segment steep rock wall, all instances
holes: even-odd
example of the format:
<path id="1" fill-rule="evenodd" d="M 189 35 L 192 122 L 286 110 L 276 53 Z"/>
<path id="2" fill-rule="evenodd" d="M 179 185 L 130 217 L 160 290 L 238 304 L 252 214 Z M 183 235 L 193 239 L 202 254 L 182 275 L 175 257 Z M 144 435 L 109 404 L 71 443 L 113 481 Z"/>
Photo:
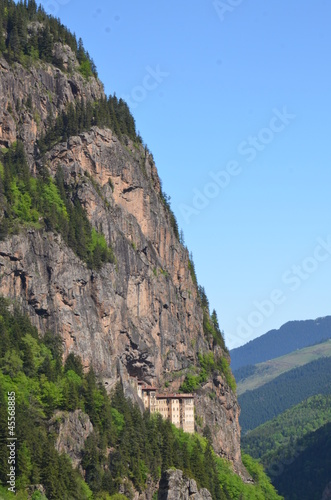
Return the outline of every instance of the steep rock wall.
<path id="1" fill-rule="evenodd" d="M 71 352 L 81 355 L 85 369 L 92 365 L 110 390 L 121 375 L 122 381 L 133 375 L 162 387 L 166 379 L 170 384 L 169 390 L 177 389 L 187 370 L 197 363 L 197 355 L 213 349 L 203 334 L 203 314 L 197 292 L 190 273 L 188 251 L 177 239 L 172 227 L 170 215 L 162 200 L 158 175 L 153 159 L 147 150 L 127 139 L 122 142 L 109 130 L 94 127 L 89 131 L 56 146 L 41 160 L 36 154 L 36 139 L 44 132 L 49 112 L 56 116 L 67 103 L 81 97 L 91 101 L 103 95 L 102 85 L 93 77 L 86 82 L 77 72 L 70 76 L 49 65 L 41 64 L 27 70 L 17 64 L 12 67 L 0 60 L 0 145 L 8 146 L 19 137 L 24 142 L 32 172 L 42 165 L 48 167 L 54 176 L 59 165 L 63 169 L 66 183 L 73 184 L 93 226 L 102 231 L 115 252 L 116 264 L 105 264 L 99 272 L 91 271 L 66 245 L 60 235 L 45 231 L 26 230 L 0 242 L 0 293 L 19 302 L 42 333 L 49 329 L 61 334 L 64 342 L 64 358 Z M 233 461 L 236 470 L 245 476 L 240 457 L 240 430 L 238 421 L 239 409 L 236 397 L 222 378 L 210 381 L 197 396 L 196 409 L 204 424 L 211 428 L 216 451 Z M 16 112 L 15 101 L 25 102 L 30 94 L 35 115 L 23 106 Z M 217 396 L 213 401 L 207 394 L 214 391 Z"/>

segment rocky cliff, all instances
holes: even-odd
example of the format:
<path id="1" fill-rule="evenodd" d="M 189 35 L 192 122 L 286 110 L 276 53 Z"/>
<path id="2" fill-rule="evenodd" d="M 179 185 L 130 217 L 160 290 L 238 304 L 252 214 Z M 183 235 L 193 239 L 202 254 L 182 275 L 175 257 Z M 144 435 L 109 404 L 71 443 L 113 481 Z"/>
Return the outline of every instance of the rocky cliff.
<path id="1" fill-rule="evenodd" d="M 195 480 L 185 478 L 181 470 L 167 470 L 162 476 L 160 482 L 158 496 L 158 500 L 212 500 L 212 496 L 208 490 L 203 487 L 200 491 L 198 488 Z"/>
<path id="2" fill-rule="evenodd" d="M 110 390 L 121 377 L 124 386 L 132 376 L 161 387 L 168 386 L 170 390 L 177 390 L 186 373 L 198 365 L 198 355 L 215 350 L 218 355 L 229 356 L 218 347 L 214 347 L 204 334 L 201 301 L 190 271 L 188 250 L 179 242 L 172 225 L 171 214 L 163 201 L 159 178 L 152 155 L 142 145 L 124 137 L 120 140 L 111 129 L 95 127 L 56 145 L 43 156 L 39 154 L 37 140 L 47 129 L 50 119 L 54 119 L 68 104 L 83 100 L 92 103 L 104 95 L 101 83 L 94 76 L 86 79 L 76 70 L 78 64 L 70 48 L 55 46 L 57 59 L 62 58 L 63 70 L 44 62 L 37 62 L 28 69 L 17 63 L 10 66 L 4 59 L 0 59 L 0 146 L 8 147 L 19 139 L 24 143 L 31 173 L 47 167 L 52 176 L 62 167 L 66 184 L 73 187 L 94 228 L 102 232 L 115 255 L 116 262 L 106 264 L 98 271 L 89 269 L 65 243 L 61 235 L 44 229 L 38 230 L 27 227 L 0 242 L 0 293 L 20 303 L 42 334 L 49 329 L 62 334 L 65 358 L 71 351 L 82 357 L 85 368 L 92 366 Z M 233 462 L 236 471 L 245 477 L 240 455 L 239 409 L 236 396 L 220 374 L 210 379 L 200 390 L 196 400 L 198 429 L 208 425 L 211 429 L 215 450 Z"/>

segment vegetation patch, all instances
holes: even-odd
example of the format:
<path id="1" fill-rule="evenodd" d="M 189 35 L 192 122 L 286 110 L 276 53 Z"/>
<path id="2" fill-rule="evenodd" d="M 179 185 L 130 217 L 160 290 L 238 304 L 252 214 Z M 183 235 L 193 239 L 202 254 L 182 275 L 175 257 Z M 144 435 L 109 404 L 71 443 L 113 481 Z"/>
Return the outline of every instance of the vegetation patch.
<path id="1" fill-rule="evenodd" d="M 314 361 L 285 373 L 268 383 L 252 391 L 248 391 L 239 396 L 238 400 L 242 410 L 240 417 L 240 424 L 244 432 L 251 430 L 268 421 L 295 405 L 312 396 L 318 394 L 331 394 L 331 382 L 330 378 L 331 366 L 331 357 L 326 357 Z"/>
<path id="2" fill-rule="evenodd" d="M 92 227 L 82 206 L 79 199 L 76 186 L 65 185 L 62 169 L 59 168 L 54 181 L 45 168 L 35 177 L 31 175 L 25 156 L 23 144 L 19 141 L 10 148 L 3 157 L 3 172 L 0 176 L 0 191 L 6 199 L 4 214 L 0 222 L 0 239 L 4 239 L 8 235 L 17 233 L 23 227 L 43 228 L 60 233 L 68 245 L 91 268 L 99 269 L 106 262 L 115 262 L 115 257 L 112 250 L 108 245 L 103 234 L 98 232 Z"/>
<path id="3" fill-rule="evenodd" d="M 142 143 L 140 135 L 136 133 L 135 122 L 125 101 L 114 96 L 101 98 L 93 103 L 89 101 L 79 100 L 74 103 L 69 103 L 66 109 L 62 111 L 55 120 L 50 116 L 46 132 L 38 141 L 38 145 L 41 155 L 43 155 L 58 143 L 66 141 L 71 137 L 90 130 L 92 126 L 97 126 L 111 129 L 119 138 L 125 136 Z"/>
<path id="4" fill-rule="evenodd" d="M 76 36 L 69 31 L 57 18 L 47 15 L 44 9 L 33 0 L 26 2 L 20 2 L 16 3 L 12 0 L 2 0 L 0 3 L 0 25 L 1 33 L 5 35 L 0 37 L 0 54 L 3 55 L 10 64 L 18 62 L 27 67 L 39 60 L 50 63 L 58 67 L 64 72 L 62 60 L 57 58 L 54 54 L 54 50 L 55 44 L 59 42 L 69 46 L 77 58 L 79 63 L 79 69 L 83 76 L 87 78 L 92 75 L 97 77 L 97 72 L 96 67 L 93 61 L 85 50 L 81 39 L 77 42 Z"/>
<path id="5" fill-rule="evenodd" d="M 28 499 L 27 488 L 32 484 L 42 484 L 46 491 L 46 498 L 67 498 L 73 500 L 120 498 L 117 493 L 125 478 L 129 479 L 137 490 L 141 492 L 146 488 L 149 476 L 157 482 L 162 472 L 170 468 L 180 468 L 186 476 L 196 479 L 199 487 L 207 487 L 215 500 L 246 498 L 251 499 L 267 498 L 271 500 L 279 499 L 264 474 L 259 472 L 255 486 L 247 486 L 232 471 L 226 461 L 217 457 L 211 446 L 210 435 L 188 434 L 177 428 L 159 415 L 142 414 L 137 406 L 125 398 L 121 386 L 117 386 L 110 399 L 102 385 L 98 383 L 92 369 L 84 375 L 80 358 L 71 353 L 62 367 L 62 343 L 60 337 L 48 331 L 43 338 L 39 338 L 36 328 L 32 326 L 28 318 L 15 307 L 13 313 L 8 310 L 9 302 L 0 297 L 0 442 L 5 440 L 8 430 L 6 403 L 7 392 L 15 391 L 16 400 L 17 472 L 17 498 L 24 500 Z M 57 435 L 49 432 L 48 423 L 56 410 L 71 411 L 80 409 L 89 415 L 95 430 L 86 440 L 82 461 L 85 477 L 85 482 L 79 472 L 73 469 L 68 456 L 56 452 L 54 445 Z M 0 492 L 3 498 L 12 498 L 5 494 L 7 451 L 3 445 L 0 449 Z M 34 500 L 43 498 L 36 493 Z"/>
<path id="6" fill-rule="evenodd" d="M 280 375 L 293 369 L 307 364 L 312 361 L 326 357 L 331 357 L 331 341 L 327 340 L 326 342 L 321 343 L 301 349 L 277 358 L 255 365 L 248 365 L 240 368 L 235 371 L 234 374 L 238 384 L 238 394 L 242 394 L 248 390 L 253 390 L 264 385 L 264 384 L 273 380 Z"/>
<path id="7" fill-rule="evenodd" d="M 298 441 L 306 435 L 317 430 L 327 423 L 331 423 L 331 394 L 326 395 L 319 395 L 311 397 L 269 421 L 243 436 L 242 441 L 242 446 L 245 452 L 249 453 L 253 457 L 260 460 L 266 470 L 272 473 L 274 470 L 279 469 L 284 461 L 289 463 L 296 457 L 298 450 Z"/>
<path id="8" fill-rule="evenodd" d="M 197 390 L 209 379 L 212 374 L 221 374 L 225 379 L 230 388 L 235 392 L 236 388 L 236 384 L 227 359 L 223 357 L 216 358 L 214 352 L 209 352 L 203 355 L 199 354 L 198 357 L 200 368 L 199 373 L 196 375 L 189 373 L 186 376 L 184 381 L 180 387 L 180 391 L 186 393 L 190 393 Z"/>

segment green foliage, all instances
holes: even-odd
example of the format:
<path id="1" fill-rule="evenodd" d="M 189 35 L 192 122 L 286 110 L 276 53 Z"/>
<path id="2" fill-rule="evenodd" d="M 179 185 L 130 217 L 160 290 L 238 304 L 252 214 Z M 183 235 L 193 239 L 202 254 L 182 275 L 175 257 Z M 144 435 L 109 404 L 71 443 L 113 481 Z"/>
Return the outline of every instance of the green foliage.
<path id="1" fill-rule="evenodd" d="M 16 495 L 11 492 L 8 491 L 7 487 L 4 487 L 0 485 L 0 499 L 3 500 L 29 500 L 29 498 L 28 493 L 24 491 L 20 491 L 16 493 Z M 48 500 L 45 496 L 37 497 L 33 496 L 31 500 Z"/>
<path id="2" fill-rule="evenodd" d="M 93 74 L 90 61 L 86 60 L 80 64 L 79 69 L 80 73 L 87 79 L 92 76 L 93 76 Z"/>
<path id="3" fill-rule="evenodd" d="M 72 353 L 70 353 L 65 361 L 64 370 L 66 372 L 72 371 L 77 374 L 79 378 L 83 378 L 83 367 L 82 365 L 81 358 Z"/>
<path id="4" fill-rule="evenodd" d="M 238 393 L 242 394 L 248 390 L 252 390 L 262 386 L 266 383 L 271 381 L 283 373 L 288 372 L 292 369 L 297 368 L 318 359 L 325 357 L 331 357 L 331 340 L 326 340 L 328 341 L 316 345 L 297 350 L 293 352 L 272 360 L 254 365 L 250 365 L 238 369 L 235 374 L 237 380 L 238 374 L 240 378 L 238 386 Z"/>
<path id="5" fill-rule="evenodd" d="M 15 391 L 16 401 L 16 422 L 15 431 L 17 439 L 17 466 L 16 487 L 20 491 L 19 498 L 28 498 L 22 493 L 28 485 L 41 483 L 45 486 L 48 498 L 88 499 L 92 497 L 88 487 L 83 481 L 79 473 L 73 470 L 69 458 L 56 452 L 54 445 L 54 436 L 49 434 L 47 420 L 53 413 L 55 409 L 68 409 L 63 397 L 64 391 L 64 371 L 53 356 L 48 335 L 47 342 L 39 338 L 36 328 L 32 326 L 29 320 L 15 306 L 12 314 L 8 308 L 9 302 L 0 297 L 0 406 L 2 410 L 6 408 L 7 392 Z M 0 438 L 2 442 L 7 435 L 7 412 L 0 410 Z M 0 466 L 0 481 L 5 485 L 7 467 Z M 7 452 L 3 446 L 0 450 L 0 464 L 5 463 Z M 15 359 L 15 368 L 12 361 L 8 369 L 8 353 L 11 353 L 11 360 Z M 53 342 L 53 353 L 57 352 L 54 347 L 58 342 L 56 338 Z M 49 360 L 47 376 L 45 372 L 45 363 Z M 33 498 L 38 498 L 37 493 Z"/>
<path id="6" fill-rule="evenodd" d="M 111 408 L 111 411 L 112 419 L 116 428 L 118 434 L 120 434 L 122 431 L 125 424 L 125 420 L 123 415 L 115 408 Z"/>
<path id="7" fill-rule="evenodd" d="M 160 198 L 168 214 L 170 222 L 170 224 L 173 230 L 174 234 L 178 241 L 180 241 L 180 237 L 178 225 L 176 217 L 172 209 L 171 208 L 171 197 L 164 192 L 162 188 L 162 183 L 160 179 Z"/>
<path id="8" fill-rule="evenodd" d="M 198 287 L 198 283 L 196 274 L 195 267 L 192 254 L 191 254 L 188 261 L 188 266 L 193 283 L 196 287 Z"/>
<path id="9" fill-rule="evenodd" d="M 246 500 L 280 500 L 281 498 L 275 491 L 269 480 L 263 472 L 263 468 L 249 457 L 247 456 L 243 456 L 243 461 L 248 471 L 254 478 L 255 484 L 253 485 L 244 484 L 239 477 L 233 471 L 229 463 L 224 459 L 217 457 L 216 461 L 217 467 L 218 478 L 222 486 L 222 492 L 223 496 L 221 498 L 237 500 L 245 499 Z"/>
<path id="10" fill-rule="evenodd" d="M 91 225 L 78 197 L 77 186 L 67 185 L 64 180 L 63 171 L 59 168 L 55 181 L 49 176 L 47 170 L 43 169 L 36 177 L 32 176 L 26 161 L 24 150 L 22 143 L 18 142 L 7 151 L 3 159 L 3 175 L 0 181 L 0 188 L 6 200 L 4 216 L 0 222 L 0 238 L 4 238 L 8 235 L 18 232 L 22 226 L 32 226 L 36 228 L 44 226 L 49 230 L 60 232 L 68 245 L 72 248 L 79 257 L 86 262 L 90 268 L 100 269 L 104 262 L 115 262 L 115 257 L 112 250 L 108 245 L 103 234 L 97 232 Z"/>
<path id="11" fill-rule="evenodd" d="M 44 9 L 33 0 L 15 3 L 13 0 L 2 0 L 0 3 L 0 31 L 5 35 L 0 37 L 0 52 L 7 60 L 10 63 L 18 62 L 28 67 L 37 60 L 45 61 L 59 67 L 64 72 L 62 61 L 56 58 L 53 54 L 55 44 L 58 42 L 69 45 L 76 56 L 80 65 L 80 70 L 84 77 L 97 76 L 97 72 L 94 62 L 84 48 L 81 39 L 78 44 L 76 37 L 56 18 L 45 13 Z"/>
<path id="12" fill-rule="evenodd" d="M 262 500 L 267 499 L 274 500 L 282 498 L 276 492 L 272 486 L 270 480 L 264 472 L 263 467 L 259 464 L 253 458 L 246 454 L 242 454 L 242 459 L 243 463 L 250 474 L 254 480 L 256 487 L 256 492 L 253 492 L 250 487 L 251 495 L 248 494 L 247 498 L 258 499 Z"/>
<path id="13" fill-rule="evenodd" d="M 121 386 L 117 385 L 110 400 L 103 386 L 99 384 L 92 370 L 83 375 L 79 358 L 69 354 L 64 367 L 58 364 L 59 350 L 59 339 L 49 332 L 41 339 L 28 319 L 17 309 L 10 313 L 6 299 L 0 298 L 0 440 L 5 439 L 7 429 L 6 392 L 15 390 L 16 395 L 17 471 L 17 498 L 27 500 L 26 487 L 31 484 L 41 484 L 45 487 L 47 498 L 62 498 L 70 500 L 107 499 L 126 498 L 116 493 L 126 477 L 138 491 L 144 491 L 149 477 L 157 481 L 163 471 L 172 468 L 182 469 L 185 475 L 196 479 L 199 486 L 208 488 L 215 500 L 238 498 L 237 489 L 245 498 L 260 499 L 252 493 L 264 488 L 265 498 L 271 499 L 278 498 L 270 486 L 263 486 L 266 479 L 262 472 L 258 479 L 258 486 L 247 486 L 231 470 L 227 462 L 216 456 L 207 438 L 185 433 L 160 416 L 146 412 L 142 415 L 138 407 L 125 398 Z M 55 435 L 49 433 L 48 419 L 54 415 L 55 409 L 70 411 L 81 407 L 89 416 L 95 429 L 86 441 L 82 462 L 85 476 L 85 483 L 80 474 L 72 468 L 69 458 L 54 449 Z M 11 375 L 4 373 L 5 358 L 8 351 L 13 351 L 21 361 L 19 370 Z M 0 447 L 0 481 L 5 485 L 6 477 L 6 447 Z M 214 363 L 211 356 L 200 358 L 205 370 Z M 28 365 L 24 366 L 27 351 L 30 356 Z M 38 499 L 38 492 L 33 497 Z"/>
<path id="14" fill-rule="evenodd" d="M 190 373 L 188 373 L 185 378 L 184 382 L 181 384 L 180 388 L 180 392 L 189 393 L 195 392 L 206 380 L 206 376 L 204 372 L 202 375 L 194 375 Z"/>
<path id="15" fill-rule="evenodd" d="M 210 316 L 209 309 L 209 303 L 204 287 L 198 285 L 198 292 L 201 304 L 203 311 L 203 330 L 205 335 L 208 340 L 213 340 L 213 346 L 219 345 L 226 353 L 229 350 L 226 348 L 224 339 L 222 331 L 220 329 L 216 311 L 215 308 Z M 192 255 L 190 261 L 193 262 L 193 258 Z"/>
<path id="16" fill-rule="evenodd" d="M 310 398 L 284 412 L 272 420 L 260 426 L 243 436 L 242 441 L 242 448 L 253 457 L 260 460 L 267 472 L 272 474 L 273 470 L 279 470 L 282 466 L 283 462 L 289 463 L 294 459 L 297 454 L 298 444 L 299 440 L 310 433 L 315 431 L 324 425 L 331 422 L 331 395 L 318 395 Z"/>
<path id="17" fill-rule="evenodd" d="M 330 480 L 331 460 L 331 423 L 329 423 L 314 432 L 308 434 L 299 440 L 297 444 L 297 454 L 290 462 L 285 462 L 283 467 L 279 471 L 280 473 L 272 479 L 274 484 L 284 497 L 293 500 L 319 500 L 323 497 L 323 492 Z"/>
<path id="18" fill-rule="evenodd" d="M 92 126 L 97 126 L 112 129 L 119 138 L 126 136 L 130 138 L 134 141 L 141 141 L 136 132 L 135 121 L 127 105 L 123 99 L 118 99 L 115 94 L 112 96 L 101 98 L 93 103 L 82 99 L 78 100 L 74 103 L 69 103 L 66 109 L 62 111 L 55 120 L 51 120 L 45 135 L 44 135 L 37 141 L 41 156 L 56 144 L 62 141 L 66 141 L 71 137 L 86 131 L 90 130 Z"/>
<path id="19" fill-rule="evenodd" d="M 312 396 L 318 394 L 327 394 L 331 393 L 331 382 L 330 378 L 331 364 L 331 357 L 326 357 L 312 362 L 283 374 L 270 382 L 252 391 L 248 391 L 238 397 L 241 408 L 240 424 L 244 433 L 255 428 L 280 414 L 291 407 Z"/>
<path id="20" fill-rule="evenodd" d="M 253 375 L 254 375 L 257 370 L 257 367 L 254 365 L 246 365 L 234 371 L 233 374 L 234 375 L 237 382 L 238 384 L 238 382 L 247 378 Z"/>
<path id="21" fill-rule="evenodd" d="M 186 393 L 190 393 L 195 391 L 204 383 L 208 380 L 212 373 L 220 373 L 225 379 L 232 391 L 236 392 L 236 385 L 235 380 L 232 374 L 228 360 L 224 357 L 218 357 L 216 358 L 214 353 L 211 351 L 202 355 L 199 353 L 198 358 L 200 367 L 199 374 L 195 375 L 191 373 L 187 374 L 184 381 L 180 387 L 180 391 Z"/>
<path id="22" fill-rule="evenodd" d="M 67 220 L 67 212 L 63 201 L 53 180 L 48 176 L 39 176 L 36 178 L 31 175 L 25 156 L 23 144 L 19 141 L 4 154 L 3 163 L 4 171 L 2 185 L 2 190 L 6 200 L 4 217 L 1 222 L 1 227 L 0 232 L 3 238 L 6 234 L 16 233 L 20 225 L 28 223 L 38 228 L 38 221 L 42 218 L 41 212 L 45 219 L 49 219 L 55 227 Z"/>
<path id="23" fill-rule="evenodd" d="M 223 357 L 224 358 L 221 358 L 219 362 L 220 366 L 220 370 L 224 375 L 225 379 L 232 390 L 234 392 L 236 392 L 236 384 L 235 379 L 231 371 L 229 363 L 227 359 Z"/>

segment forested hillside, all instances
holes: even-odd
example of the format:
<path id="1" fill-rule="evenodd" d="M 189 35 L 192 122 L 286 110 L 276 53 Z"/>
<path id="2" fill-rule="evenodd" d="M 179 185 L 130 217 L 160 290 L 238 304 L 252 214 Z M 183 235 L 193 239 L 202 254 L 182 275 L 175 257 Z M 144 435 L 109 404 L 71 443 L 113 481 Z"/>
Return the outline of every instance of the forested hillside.
<path id="1" fill-rule="evenodd" d="M 9 63 L 18 62 L 27 66 L 39 59 L 43 61 L 51 63 L 62 70 L 64 69 L 62 60 L 55 55 L 54 50 L 57 43 L 68 45 L 76 56 L 80 64 L 80 71 L 87 77 L 93 75 L 97 76 L 97 71 L 93 61 L 84 48 L 82 40 L 77 41 L 76 36 L 69 31 L 59 20 L 51 16 L 47 15 L 42 7 L 37 5 L 35 0 L 16 2 L 12 0 L 0 0 L 0 27 L 5 36 L 0 37 L 0 51 Z"/>
<path id="2" fill-rule="evenodd" d="M 291 464 L 286 462 L 281 473 L 274 478 L 273 482 L 281 494 L 288 500 L 323 500 L 328 498 L 331 490 L 330 486 L 331 456 L 331 423 L 329 423 L 314 432 L 308 434 L 298 442 L 298 454 Z M 328 495 L 323 496 L 324 490 L 328 490 Z"/>
<path id="3" fill-rule="evenodd" d="M 272 381 L 252 391 L 247 391 L 238 398 L 241 406 L 241 410 L 240 422 L 242 427 L 243 433 L 255 428 L 309 397 L 318 394 L 331 394 L 331 358 L 322 358 L 285 373 L 281 375 Z"/>
<path id="4" fill-rule="evenodd" d="M 282 356 L 291 352 L 331 338 L 331 316 L 315 319 L 317 320 L 293 321 L 284 324 L 279 330 L 272 330 L 240 347 L 235 349 L 231 350 L 231 366 L 232 370 L 236 370 L 247 365 L 253 365 Z"/>
<path id="5" fill-rule="evenodd" d="M 229 366 L 230 358 L 215 311 L 210 314 L 208 299 L 204 290 L 198 283 L 192 258 L 180 235 L 169 197 L 164 193 L 153 157 L 136 130 L 134 119 L 126 103 L 114 95 L 107 97 L 92 60 L 82 44 L 59 20 L 47 15 L 34 1 L 15 2 L 11 0 L 0 0 L 0 26 L 3 36 L 0 48 L 0 225 L 0 292 L 22 306 L 43 336 L 48 331 L 57 332 L 62 338 L 64 360 L 72 353 L 82 358 L 85 367 L 93 367 L 96 374 L 110 386 L 121 380 L 124 386 L 133 376 L 154 384 L 169 392 L 196 390 L 197 429 L 200 433 L 209 425 L 215 451 L 230 460 L 240 477 L 251 479 L 241 461 L 239 415 L 234 379 Z"/>
<path id="6" fill-rule="evenodd" d="M 315 431 L 326 424 L 331 422 L 331 394 L 326 395 L 319 395 L 311 397 L 251 431 L 246 434 L 242 439 L 242 449 L 253 457 L 260 460 L 267 472 L 271 476 L 282 467 L 283 462 L 289 463 L 297 454 L 297 446 L 298 440 L 310 433 Z"/>
<path id="7" fill-rule="evenodd" d="M 240 368 L 234 372 L 234 374 L 237 384 L 237 392 L 240 395 L 249 390 L 255 389 L 274 379 L 280 375 L 293 369 L 307 364 L 312 361 L 325 357 L 331 357 L 331 340 L 327 340 L 328 341 L 320 343 L 293 352 L 266 362 L 255 365 L 250 365 Z"/>
<path id="8" fill-rule="evenodd" d="M 84 375 L 80 358 L 70 354 L 63 367 L 61 362 L 62 352 L 62 343 L 60 338 L 50 331 L 41 339 L 28 318 L 4 299 L 0 297 L 0 441 L 5 442 L 8 433 L 7 412 L 7 394 L 15 391 L 16 415 L 15 435 L 17 439 L 16 455 L 17 459 L 16 484 L 20 499 L 28 499 L 27 492 L 31 485 L 42 484 L 47 498 L 75 500 L 112 498 L 106 495 L 115 494 L 122 482 L 128 491 L 144 491 L 147 481 L 157 482 L 162 472 L 172 467 L 179 468 L 189 477 L 195 478 L 199 486 L 207 487 L 212 493 L 213 499 L 279 499 L 259 466 L 249 458 L 245 456 L 245 464 L 256 481 L 256 486 L 246 485 L 232 472 L 229 464 L 214 453 L 210 443 L 210 430 L 206 428 L 204 437 L 184 433 L 159 416 L 151 416 L 147 411 L 142 415 L 138 407 L 125 398 L 121 386 L 117 386 L 110 399 L 91 369 Z M 80 457 L 85 479 L 74 469 L 68 456 L 55 450 L 55 444 L 58 438 L 56 422 L 63 411 L 70 413 L 79 410 L 87 415 L 93 425 L 93 430 L 86 440 Z M 0 481 L 5 486 L 7 478 L 7 448 L 0 447 Z M 5 499 L 13 497 L 3 488 L 0 492 Z M 40 492 L 32 496 L 33 500 L 41 499 Z"/>

